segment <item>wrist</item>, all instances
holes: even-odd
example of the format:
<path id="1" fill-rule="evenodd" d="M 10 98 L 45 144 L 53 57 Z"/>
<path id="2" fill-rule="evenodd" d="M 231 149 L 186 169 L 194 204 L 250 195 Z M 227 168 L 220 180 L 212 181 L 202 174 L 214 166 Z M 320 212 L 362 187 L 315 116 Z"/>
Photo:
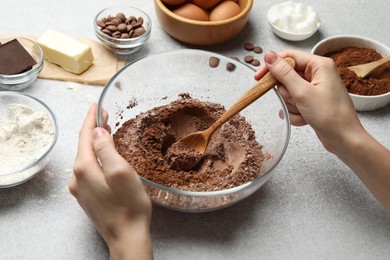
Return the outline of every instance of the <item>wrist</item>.
<path id="1" fill-rule="evenodd" d="M 346 132 L 345 134 L 340 137 L 336 144 L 334 144 L 334 148 L 332 152 L 342 160 L 347 163 L 352 154 L 351 152 L 361 150 L 371 137 L 366 130 L 362 127 L 358 128 L 353 131 Z"/>
<path id="2" fill-rule="evenodd" d="M 140 221 L 127 226 L 125 225 L 121 226 L 120 230 L 111 236 L 110 239 L 106 240 L 110 253 L 110 259 L 153 259 L 152 246 L 150 232 L 149 222 L 145 221 Z"/>

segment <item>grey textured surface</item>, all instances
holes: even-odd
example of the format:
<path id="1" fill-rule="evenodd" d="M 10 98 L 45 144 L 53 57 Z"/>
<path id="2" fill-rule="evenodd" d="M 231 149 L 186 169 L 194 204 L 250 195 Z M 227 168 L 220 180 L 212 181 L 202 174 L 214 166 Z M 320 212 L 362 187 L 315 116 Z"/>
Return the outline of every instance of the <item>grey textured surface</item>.
<path id="1" fill-rule="evenodd" d="M 152 222 L 152 237 L 156 259 L 388 259 L 390 255 L 390 216 L 366 189 L 350 170 L 335 157 L 324 150 L 310 127 L 293 128 L 288 150 L 275 175 L 270 181 L 251 197 L 227 209 L 204 214 L 186 214 L 154 207 Z M 68 191 L 67 185 L 72 173 L 72 164 L 75 156 L 78 131 L 90 103 L 97 100 L 103 88 L 55 81 L 39 80 L 27 92 L 45 101 L 56 113 L 60 127 L 60 135 L 50 163 L 45 171 L 30 181 L 18 187 L 0 190 L 0 259 L 109 259 L 106 246 L 91 223 Z M 372 38 L 390 46 L 390 32 L 387 27 L 390 23 L 388 0 L 324 1 L 301 1 L 311 4 L 319 13 L 322 23 L 320 31 L 307 41 L 294 43 L 282 40 L 272 33 L 266 21 L 266 13 L 270 6 L 277 2 L 255 0 L 248 24 L 239 36 L 221 46 L 202 48 L 229 56 L 242 57 L 247 54 L 243 47 L 244 42 L 249 41 L 259 44 L 266 50 L 273 49 L 278 51 L 288 48 L 309 50 L 320 40 L 326 37 L 342 34 L 354 34 Z M 2 1 L 0 11 L 3 32 L 38 35 L 51 28 L 76 37 L 81 36 L 95 39 L 92 22 L 95 14 L 100 10 L 110 5 L 129 4 L 145 10 L 152 18 L 153 32 L 146 46 L 132 58 L 167 50 L 195 47 L 181 44 L 167 35 L 157 22 L 152 1 L 133 0 L 129 1 L 86 0 L 82 1 L 15 0 Z M 380 142 L 389 147 L 390 106 L 383 109 L 368 113 L 358 113 L 362 123 Z"/>

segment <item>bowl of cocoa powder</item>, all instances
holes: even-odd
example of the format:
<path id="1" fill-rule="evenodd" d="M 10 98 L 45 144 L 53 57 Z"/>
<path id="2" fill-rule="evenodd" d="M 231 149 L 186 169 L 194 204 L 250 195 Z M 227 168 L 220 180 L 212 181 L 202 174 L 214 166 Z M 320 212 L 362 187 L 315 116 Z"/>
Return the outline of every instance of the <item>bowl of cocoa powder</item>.
<path id="1" fill-rule="evenodd" d="M 108 123 L 111 127 L 116 149 L 140 175 L 146 190 L 154 204 L 175 210 L 189 212 L 201 212 L 217 210 L 234 204 L 251 195 L 269 180 L 277 171 L 277 167 L 287 148 L 290 135 L 289 117 L 284 103 L 276 90 L 271 90 L 231 119 L 213 134 L 206 151 L 197 163 L 189 168 L 171 162 L 181 159 L 178 155 L 167 152 L 170 147 L 187 134 L 207 128 L 253 84 L 255 70 L 237 60 L 207 51 L 187 49 L 158 53 L 137 60 L 127 65 L 113 77 L 102 92 L 98 105 L 98 115 L 105 109 L 109 114 Z M 98 116 L 97 124 L 101 126 L 104 119 Z"/>
<path id="2" fill-rule="evenodd" d="M 312 50 L 313 54 L 329 57 L 334 60 L 341 78 L 349 93 L 357 111 L 372 111 L 384 107 L 390 103 L 390 64 L 386 63 L 368 76 L 364 78 L 358 76 L 347 67 L 373 62 L 384 57 L 390 55 L 390 48 L 375 40 L 359 36 L 349 35 L 342 35 L 327 38 L 321 41 L 314 46 Z"/>

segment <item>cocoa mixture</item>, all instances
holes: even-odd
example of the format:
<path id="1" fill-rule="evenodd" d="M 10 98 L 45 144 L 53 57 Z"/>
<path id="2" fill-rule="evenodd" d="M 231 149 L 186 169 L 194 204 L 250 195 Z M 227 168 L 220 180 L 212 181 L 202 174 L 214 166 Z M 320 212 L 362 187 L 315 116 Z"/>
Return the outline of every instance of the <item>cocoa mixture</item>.
<path id="1" fill-rule="evenodd" d="M 369 63 L 381 59 L 382 57 L 377 51 L 371 48 L 366 48 L 348 47 L 337 51 L 328 53 L 324 55 L 331 58 L 335 61 L 338 71 L 349 93 L 361 95 L 378 95 L 390 92 L 390 64 L 388 63 L 382 66 L 366 78 L 359 77 L 353 72 L 346 67 Z"/>
<path id="2" fill-rule="evenodd" d="M 165 106 L 156 107 L 125 122 L 114 135 L 114 142 L 119 153 L 133 166 L 140 176 L 161 185 L 182 190 L 195 191 L 216 191 L 236 187 L 251 181 L 265 172 L 262 166 L 263 161 L 267 159 L 267 155 L 262 153 L 262 147 L 255 139 L 255 133 L 244 117 L 237 115 L 230 120 L 214 133 L 206 150 L 201 160 L 192 169 L 177 169 L 167 162 L 166 155 L 168 148 L 183 137 L 193 132 L 206 129 L 225 111 L 224 107 L 218 104 L 193 99 L 188 95 L 182 95 L 179 99 Z"/>

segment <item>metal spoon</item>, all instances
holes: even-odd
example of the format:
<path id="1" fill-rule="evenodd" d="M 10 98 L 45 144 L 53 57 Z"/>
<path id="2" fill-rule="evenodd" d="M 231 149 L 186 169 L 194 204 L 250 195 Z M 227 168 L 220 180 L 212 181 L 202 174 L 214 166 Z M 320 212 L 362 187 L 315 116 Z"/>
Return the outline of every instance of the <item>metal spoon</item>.
<path id="1" fill-rule="evenodd" d="M 217 129 L 231 118 L 263 95 L 267 92 L 277 84 L 277 80 L 268 72 L 263 78 L 258 81 L 246 92 L 216 121 L 206 130 L 193 133 L 186 136 L 177 142 L 182 144 L 186 147 L 194 150 L 201 155 L 205 152 L 206 149 L 211 136 Z M 295 68 L 295 61 L 291 58 L 284 59 L 288 62 L 291 67 Z"/>
<path id="2" fill-rule="evenodd" d="M 390 61 L 390 56 L 387 56 L 379 60 L 369 63 L 353 66 L 348 67 L 351 71 L 355 72 L 356 75 L 363 78 L 367 76 L 377 69 L 377 68 L 386 63 Z"/>

